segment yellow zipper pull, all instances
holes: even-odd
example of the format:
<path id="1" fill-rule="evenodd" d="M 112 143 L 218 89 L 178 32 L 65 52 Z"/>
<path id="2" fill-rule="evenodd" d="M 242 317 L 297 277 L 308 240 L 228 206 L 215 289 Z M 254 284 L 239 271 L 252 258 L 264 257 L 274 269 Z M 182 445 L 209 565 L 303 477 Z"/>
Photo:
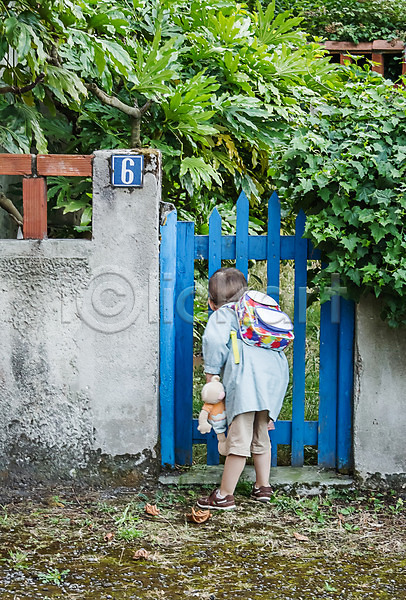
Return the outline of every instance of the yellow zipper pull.
<path id="1" fill-rule="evenodd" d="M 230 335 L 235 364 L 239 364 L 240 362 L 240 358 L 238 345 L 237 340 L 237 332 L 235 331 L 231 331 Z"/>

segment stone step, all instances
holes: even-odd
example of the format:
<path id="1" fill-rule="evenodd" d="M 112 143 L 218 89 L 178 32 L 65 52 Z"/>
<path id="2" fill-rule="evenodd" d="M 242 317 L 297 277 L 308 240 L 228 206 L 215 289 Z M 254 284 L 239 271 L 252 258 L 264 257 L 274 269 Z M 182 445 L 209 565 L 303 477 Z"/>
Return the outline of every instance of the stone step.
<path id="1" fill-rule="evenodd" d="M 348 489 L 354 486 L 353 480 L 348 476 L 339 474 L 332 470 L 325 470 L 312 466 L 304 467 L 278 467 L 272 468 L 270 482 L 273 489 L 290 493 L 294 492 L 300 495 L 317 495 L 325 492 L 330 489 Z M 183 472 L 167 472 L 160 475 L 159 482 L 164 485 L 191 486 L 195 485 L 204 486 L 214 486 L 220 483 L 223 469 L 223 465 L 217 466 L 194 466 Z M 241 477 L 240 481 L 255 482 L 254 466 L 246 466 Z"/>

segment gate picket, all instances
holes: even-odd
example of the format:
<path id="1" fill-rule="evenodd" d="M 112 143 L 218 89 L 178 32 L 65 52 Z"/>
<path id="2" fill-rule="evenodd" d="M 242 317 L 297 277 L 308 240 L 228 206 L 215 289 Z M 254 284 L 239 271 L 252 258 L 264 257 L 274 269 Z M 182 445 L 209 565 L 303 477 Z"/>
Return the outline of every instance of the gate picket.
<path id="1" fill-rule="evenodd" d="M 318 464 L 323 467 L 332 468 L 336 466 L 336 442 L 337 420 L 337 392 L 338 330 L 338 324 L 332 322 L 331 313 L 331 307 L 332 303 L 331 300 L 321 305 L 320 356 L 319 395 L 318 456 Z"/>
<path id="2" fill-rule="evenodd" d="M 302 236 L 304 231 L 305 219 L 305 214 L 301 210 L 296 219 L 295 248 L 295 274 L 294 297 L 294 329 L 295 339 L 293 343 L 293 388 L 292 411 L 292 466 L 303 466 L 304 460 L 304 430 L 305 408 L 305 355 L 306 333 L 306 300 L 307 278 L 307 242 Z"/>
<path id="3" fill-rule="evenodd" d="M 209 250 L 208 273 L 209 279 L 214 272 L 221 268 L 222 250 L 222 240 L 221 229 L 222 219 L 216 207 L 212 213 L 209 220 Z M 207 452 L 207 465 L 215 465 L 219 464 L 219 457 L 217 439 L 213 431 L 208 435 L 206 436 Z M 209 308 L 209 314 L 212 312 Z"/>
<path id="4" fill-rule="evenodd" d="M 176 265 L 177 272 L 176 291 L 175 317 L 174 321 L 176 334 L 175 339 L 175 458 L 177 464 L 183 465 L 192 463 L 192 427 L 193 401 L 193 321 L 194 281 L 194 222 L 177 222 Z"/>
<path id="5" fill-rule="evenodd" d="M 165 223 L 160 227 L 161 239 L 160 262 L 160 386 L 160 408 L 161 416 L 160 427 L 161 449 L 161 464 L 166 465 L 175 465 L 175 334 L 174 319 L 175 309 L 174 305 L 176 277 L 176 243 L 177 239 L 176 232 L 177 218 L 176 211 L 172 211 L 167 215 Z"/>
<path id="6" fill-rule="evenodd" d="M 221 217 L 216 207 L 212 213 L 209 220 L 209 242 L 208 265 L 208 277 L 210 278 L 214 272 L 221 268 L 222 250 L 221 220 Z"/>
<path id="7" fill-rule="evenodd" d="M 279 198 L 276 192 L 274 192 L 271 197 L 268 204 L 268 225 L 267 248 L 267 293 L 275 299 L 279 304 L 280 260 L 280 239 L 281 241 L 280 230 L 281 221 L 280 212 L 280 203 Z"/>
<path id="8" fill-rule="evenodd" d="M 353 349 L 354 327 L 355 314 L 354 313 L 354 302 L 341 298 L 341 311 L 339 328 L 338 385 L 337 433 L 337 469 L 346 473 L 350 469 L 351 463 L 352 417 L 351 404 L 353 376 Z"/>
<path id="9" fill-rule="evenodd" d="M 248 237 L 249 215 L 249 202 L 244 192 L 241 193 L 237 201 L 236 239 L 236 268 L 242 272 L 247 279 L 248 276 Z"/>

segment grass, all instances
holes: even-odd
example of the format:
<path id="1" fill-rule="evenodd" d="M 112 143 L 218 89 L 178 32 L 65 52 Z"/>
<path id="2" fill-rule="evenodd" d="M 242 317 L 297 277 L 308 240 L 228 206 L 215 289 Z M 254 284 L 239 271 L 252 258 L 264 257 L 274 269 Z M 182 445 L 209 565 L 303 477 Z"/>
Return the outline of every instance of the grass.
<path id="1" fill-rule="evenodd" d="M 27 563 L 29 552 L 21 550 L 18 547 L 17 549 L 9 551 L 9 557 L 2 560 L 13 568 L 17 570 L 29 568 Z"/>
<path id="2" fill-rule="evenodd" d="M 143 536 L 143 532 L 135 527 L 133 526 L 128 526 L 120 528 L 117 532 L 116 537 L 116 538 L 120 540 L 130 541 L 134 540 Z"/>
<path id="3" fill-rule="evenodd" d="M 121 514 L 115 517 L 114 522 L 117 528 L 116 539 L 128 541 L 134 540 L 143 536 L 143 532 L 139 529 L 140 519 L 140 513 L 142 510 L 143 504 L 129 503 L 124 509 Z"/>
<path id="4" fill-rule="evenodd" d="M 97 507 L 98 511 L 102 513 L 109 513 L 109 514 L 117 512 L 117 508 L 114 506 L 112 506 L 105 502 L 98 502 Z"/>
<path id="5" fill-rule="evenodd" d="M 11 520 L 7 512 L 7 508 L 5 506 L 1 506 L 0 504 L 0 527 L 3 526 L 3 527 L 10 526 L 11 526 Z"/>
<path id="6" fill-rule="evenodd" d="M 63 582 L 66 577 L 70 571 L 69 569 L 65 569 L 61 571 L 57 568 L 49 568 L 46 572 L 42 572 L 38 573 L 38 578 L 41 582 L 55 585 L 59 587 Z"/>

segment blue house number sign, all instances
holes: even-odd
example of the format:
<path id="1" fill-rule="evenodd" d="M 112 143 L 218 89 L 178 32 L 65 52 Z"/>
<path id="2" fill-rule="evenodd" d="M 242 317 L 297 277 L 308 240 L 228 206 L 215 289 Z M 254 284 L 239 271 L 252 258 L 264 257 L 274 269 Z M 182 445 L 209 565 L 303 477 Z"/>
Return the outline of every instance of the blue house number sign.
<path id="1" fill-rule="evenodd" d="M 112 155 L 111 162 L 112 179 L 111 181 L 113 186 L 120 187 L 143 187 L 144 155 Z"/>

